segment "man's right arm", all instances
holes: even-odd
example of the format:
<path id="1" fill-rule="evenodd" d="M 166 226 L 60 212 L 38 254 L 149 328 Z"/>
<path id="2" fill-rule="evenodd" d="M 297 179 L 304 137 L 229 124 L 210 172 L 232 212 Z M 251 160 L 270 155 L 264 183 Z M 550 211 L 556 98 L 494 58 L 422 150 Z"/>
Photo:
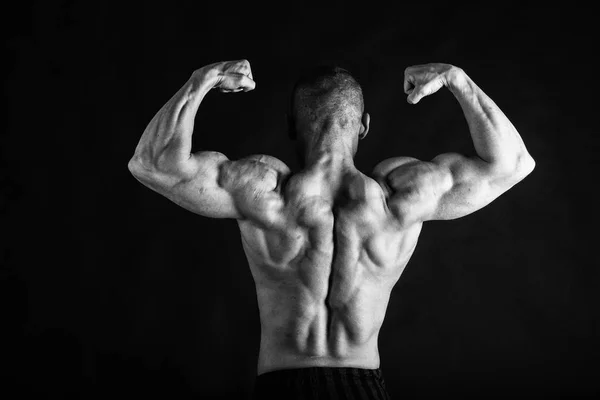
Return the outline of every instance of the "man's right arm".
<path id="1" fill-rule="evenodd" d="M 187 209 L 203 216 L 217 218 L 243 218 L 233 193 L 242 186 L 246 187 L 249 180 L 253 189 L 262 184 L 255 179 L 245 162 L 231 161 L 223 154 L 213 151 L 201 151 L 191 154 L 195 117 L 202 100 L 211 89 L 216 88 L 223 92 L 251 91 L 255 87 L 249 62 L 245 60 L 238 60 L 211 64 L 196 70 L 185 84 L 158 112 L 147 126 L 128 165 L 131 172 L 141 183 Z"/>
<path id="2" fill-rule="evenodd" d="M 388 202 L 391 209 L 400 215 L 409 218 L 410 222 L 430 220 L 444 220 L 460 218 L 484 207 L 531 173 L 535 165 L 516 129 L 494 102 L 459 68 L 446 64 L 429 64 L 406 68 L 404 89 L 409 103 L 414 104 L 446 85 L 459 102 L 466 118 L 477 155 L 469 157 L 455 153 L 442 154 L 427 162 L 402 158 L 387 160 L 376 167 L 380 175 L 385 176 L 387 185 L 392 190 Z"/>

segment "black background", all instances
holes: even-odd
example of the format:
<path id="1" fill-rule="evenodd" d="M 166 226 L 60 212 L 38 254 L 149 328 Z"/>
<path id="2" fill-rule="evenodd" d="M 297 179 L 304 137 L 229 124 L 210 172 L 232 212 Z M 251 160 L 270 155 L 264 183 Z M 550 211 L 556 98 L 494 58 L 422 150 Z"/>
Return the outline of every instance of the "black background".
<path id="1" fill-rule="evenodd" d="M 198 67 L 218 61 L 248 58 L 258 86 L 254 92 L 228 95 L 210 92 L 196 117 L 195 149 L 219 150 L 232 159 L 255 153 L 271 154 L 297 168 L 285 125 L 286 98 L 300 69 L 316 63 L 333 62 L 354 72 L 364 87 L 366 107 L 372 116 L 371 131 L 360 147 L 355 163 L 365 172 L 385 158 L 404 154 L 427 160 L 444 151 L 473 152 L 467 126 L 458 104 L 445 89 L 415 106 L 407 105 L 402 89 L 403 69 L 416 63 L 445 62 L 461 66 L 513 121 L 538 165 L 532 174 L 485 209 L 457 221 L 426 223 L 414 255 L 392 295 L 379 341 L 382 369 L 393 398 L 429 396 L 590 396 L 600 391 L 599 281 L 597 246 L 597 182 L 596 95 L 591 87 L 598 75 L 590 9 L 529 8 L 509 3 L 482 6 L 409 4 L 383 8 L 372 2 L 307 6 L 190 2 L 138 6 L 106 3 L 20 2 L 17 8 L 4 11 L 4 111 L 0 169 L 2 245 L 0 299 L 2 303 L 2 391 L 17 390 L 10 399 L 34 392 L 76 398 L 167 396 L 171 398 L 247 398 L 254 382 L 260 330 L 254 285 L 242 249 L 235 220 L 210 220 L 187 212 L 136 182 L 126 166 L 147 123 Z"/>

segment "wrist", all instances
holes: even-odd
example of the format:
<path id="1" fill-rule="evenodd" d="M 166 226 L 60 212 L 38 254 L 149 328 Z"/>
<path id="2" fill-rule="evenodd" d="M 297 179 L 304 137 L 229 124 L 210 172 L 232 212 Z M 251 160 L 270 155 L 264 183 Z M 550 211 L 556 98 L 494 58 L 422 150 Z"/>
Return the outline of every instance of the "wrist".
<path id="1" fill-rule="evenodd" d="M 468 85 L 468 77 L 464 71 L 461 68 L 453 66 L 446 74 L 446 85 L 451 92 L 455 93 L 463 91 Z"/>
<path id="2" fill-rule="evenodd" d="M 200 68 L 192 73 L 192 79 L 198 86 L 202 86 L 206 89 L 209 90 L 213 88 L 219 84 L 219 71 L 211 65 Z"/>

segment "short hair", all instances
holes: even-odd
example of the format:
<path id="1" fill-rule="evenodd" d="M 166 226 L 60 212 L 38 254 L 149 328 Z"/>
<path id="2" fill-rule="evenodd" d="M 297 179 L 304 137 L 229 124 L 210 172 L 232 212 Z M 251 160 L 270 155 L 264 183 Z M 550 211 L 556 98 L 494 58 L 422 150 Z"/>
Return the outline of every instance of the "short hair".
<path id="1" fill-rule="evenodd" d="M 308 70 L 298 79 L 292 91 L 290 106 L 290 113 L 295 121 L 318 122 L 327 117 L 331 117 L 345 124 L 354 120 L 359 120 L 364 110 L 364 105 L 362 89 L 356 78 L 348 71 L 337 66 L 321 65 Z"/>

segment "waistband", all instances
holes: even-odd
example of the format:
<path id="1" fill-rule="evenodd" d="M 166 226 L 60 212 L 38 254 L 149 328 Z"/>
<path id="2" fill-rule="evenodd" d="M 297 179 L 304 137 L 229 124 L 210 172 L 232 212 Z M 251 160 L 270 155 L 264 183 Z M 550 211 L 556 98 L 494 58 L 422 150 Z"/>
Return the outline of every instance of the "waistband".
<path id="1" fill-rule="evenodd" d="M 286 378 L 291 377 L 297 378 L 301 377 L 320 376 L 331 377 L 338 376 L 355 377 L 360 378 L 362 377 L 382 379 L 383 376 L 380 368 L 374 369 L 370 369 L 347 367 L 303 367 L 301 368 L 285 369 L 267 372 L 258 376 L 257 379 L 265 380 Z"/>

